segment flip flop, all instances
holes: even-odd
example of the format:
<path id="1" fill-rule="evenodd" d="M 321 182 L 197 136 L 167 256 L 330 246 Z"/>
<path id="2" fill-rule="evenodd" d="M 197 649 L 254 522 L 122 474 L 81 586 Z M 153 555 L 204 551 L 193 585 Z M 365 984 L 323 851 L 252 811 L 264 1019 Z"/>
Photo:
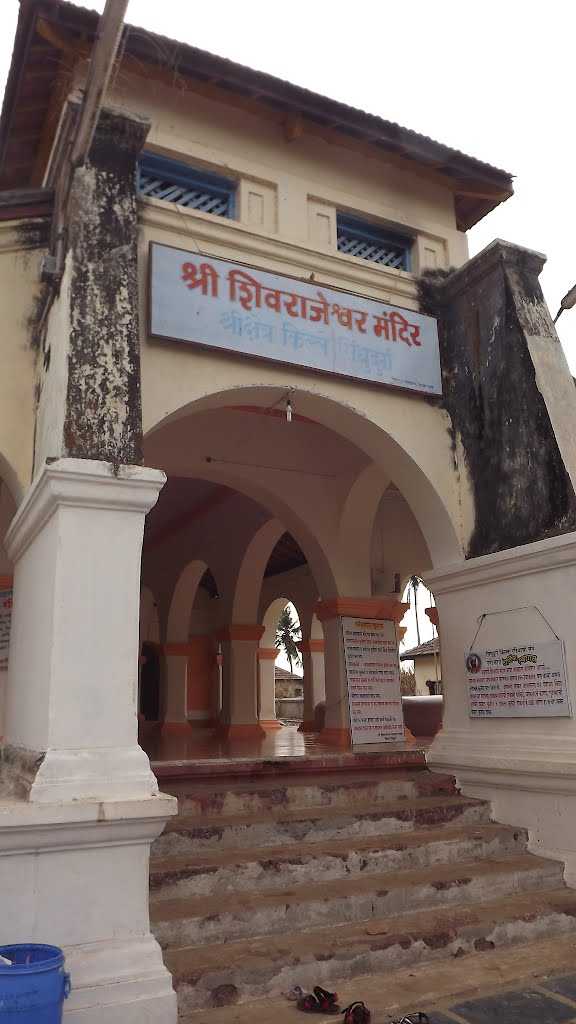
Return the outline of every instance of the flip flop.
<path id="1" fill-rule="evenodd" d="M 427 1014 L 423 1012 L 416 1012 L 404 1016 L 397 1024 L 430 1024 L 430 1020 Z"/>
<path id="2" fill-rule="evenodd" d="M 344 1024 L 370 1024 L 371 1016 L 370 1011 L 362 1001 L 356 1001 L 349 1005 L 346 1009 L 342 1011 L 344 1015 Z"/>
<path id="3" fill-rule="evenodd" d="M 297 1001 L 297 1008 L 303 1012 L 317 1014 L 340 1014 L 340 1008 L 337 1003 L 333 1002 L 324 1003 L 315 995 L 307 994 Z"/>
<path id="4" fill-rule="evenodd" d="M 324 1011 L 331 1012 L 331 1008 L 337 1005 L 338 998 L 337 993 L 332 993 L 318 986 L 314 986 L 313 992 Z"/>

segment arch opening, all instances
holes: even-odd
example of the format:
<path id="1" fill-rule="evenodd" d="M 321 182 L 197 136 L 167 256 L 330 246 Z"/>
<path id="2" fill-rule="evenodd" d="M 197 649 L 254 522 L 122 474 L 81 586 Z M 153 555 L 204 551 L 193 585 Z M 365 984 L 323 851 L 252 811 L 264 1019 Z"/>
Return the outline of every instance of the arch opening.
<path id="1" fill-rule="evenodd" d="M 315 614 L 318 601 L 399 597 L 398 579 L 413 571 L 424 574 L 439 557 L 456 556 L 458 542 L 441 490 L 434 487 L 413 451 L 368 417 L 325 396 L 296 389 L 291 394 L 293 414 L 289 423 L 279 401 L 286 391 L 257 386 L 206 395 L 165 417 L 150 430 L 145 440 L 145 462 L 167 472 L 168 483 L 147 520 L 143 553 L 143 578 L 158 594 L 165 674 L 164 722 L 184 728 L 201 717 L 221 732 L 225 739 L 260 736 L 263 725 L 275 718 L 273 665 L 264 670 L 265 650 L 272 651 L 269 615 L 274 602 L 288 601 L 297 607 L 302 631 L 305 694 L 311 693 L 302 715 L 311 725 L 319 695 L 325 629 Z M 201 638 L 219 667 L 217 684 L 211 683 L 212 701 L 200 708 L 189 705 L 190 671 L 181 660 Z M 333 652 L 329 664 L 340 672 L 338 656 Z M 268 679 L 268 696 L 263 700 L 262 676 Z"/>

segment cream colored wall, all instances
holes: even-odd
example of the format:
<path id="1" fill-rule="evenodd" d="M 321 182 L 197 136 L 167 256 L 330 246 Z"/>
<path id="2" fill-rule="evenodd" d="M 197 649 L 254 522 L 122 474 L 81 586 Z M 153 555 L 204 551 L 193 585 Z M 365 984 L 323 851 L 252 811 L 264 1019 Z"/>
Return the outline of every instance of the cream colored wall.
<path id="1" fill-rule="evenodd" d="M 220 393 L 217 404 L 248 400 L 248 391 L 225 395 L 231 389 L 273 389 L 261 404 L 273 402 L 283 390 L 294 387 L 297 407 L 313 418 L 320 418 L 309 399 L 319 395 L 348 408 L 374 429 L 370 438 L 352 438 L 403 491 L 422 529 L 424 516 L 430 529 L 425 535 L 435 564 L 457 557 L 473 526 L 465 465 L 455 474 L 448 418 L 439 406 L 421 398 L 308 371 L 174 344 L 147 339 L 148 249 L 152 241 L 241 261 L 273 271 L 316 280 L 410 308 L 417 308 L 415 275 L 371 264 L 336 251 L 334 220 L 336 208 L 359 211 L 415 235 L 415 270 L 423 263 L 424 248 L 435 252 L 435 265 L 460 264 L 466 257 L 466 239 L 455 227 L 452 196 L 446 188 L 388 162 L 377 150 L 371 155 L 351 142 L 338 146 L 307 132 L 290 143 L 285 138 L 281 118 L 269 113 L 258 115 L 189 92 L 119 75 L 113 100 L 152 119 L 148 147 L 223 172 L 238 180 L 238 218 L 231 221 L 152 200 L 141 201 L 140 263 L 142 343 L 142 393 L 145 434 L 167 417 L 198 400 L 213 404 L 212 395 Z M 443 516 L 449 519 L 456 543 L 430 538 Z M 332 427 L 350 437 L 339 411 L 333 408 Z"/>
<path id="2" fill-rule="evenodd" d="M 459 557 L 456 543 L 465 544 L 472 526 L 472 518 L 462 514 L 467 507 L 460 490 L 466 483 L 465 465 L 455 474 L 447 414 L 437 405 L 420 398 L 327 375 L 314 374 L 297 366 L 286 366 L 197 349 L 185 345 L 148 341 L 146 331 L 147 261 L 148 243 L 154 240 L 178 246 L 195 244 L 189 236 L 195 217 L 170 209 L 144 210 L 140 247 L 142 342 L 141 354 L 144 433 L 148 433 L 166 418 L 198 402 L 198 410 L 236 404 L 274 405 L 291 388 L 296 411 L 339 432 L 356 444 L 391 477 L 408 500 L 424 534 L 436 565 Z M 286 257 L 285 247 L 279 242 L 273 250 L 277 258 L 234 246 L 236 232 L 244 230 L 227 223 L 222 227 L 215 217 L 214 222 L 203 221 L 204 236 L 213 236 L 208 248 L 215 253 L 256 263 L 264 267 L 297 271 L 297 266 L 282 267 L 281 260 Z M 455 545 L 437 537 L 436 552 L 432 552 L 437 531 L 444 531 L 446 517 L 456 538 Z M 228 235 L 227 245 L 215 241 L 223 229 Z M 155 215 L 153 224 L 148 218 L 148 213 Z"/>
<path id="3" fill-rule="evenodd" d="M 125 74 L 122 68 L 116 77 L 110 101 L 151 119 L 147 148 L 224 173 L 238 181 L 236 218 L 231 221 L 152 200 L 141 201 L 139 250 L 142 339 L 142 390 L 144 433 L 148 433 L 163 420 L 198 401 L 216 408 L 236 399 L 267 404 L 288 388 L 295 388 L 295 400 L 300 410 L 353 440 L 402 491 L 418 521 L 434 565 L 458 558 L 472 530 L 473 514 L 466 468 L 458 448 L 452 453 L 449 418 L 438 405 L 419 397 L 289 367 L 147 339 L 148 249 L 152 241 L 248 263 L 265 269 L 310 279 L 409 308 L 417 308 L 416 273 L 425 266 L 460 265 L 467 257 L 466 237 L 456 228 L 452 193 L 413 165 L 403 164 L 373 148 L 319 129 L 303 122 L 303 133 L 291 141 L 286 140 L 285 116 L 206 86 L 203 95 L 178 79 L 170 86 Z M 414 274 L 379 266 L 336 252 L 335 221 L 337 208 L 366 215 L 414 236 Z M 332 403 L 319 409 L 315 395 Z M 81 84 L 81 68 L 75 84 Z M 345 424 L 342 408 L 349 414 Z"/>
<path id="4" fill-rule="evenodd" d="M 284 124 L 287 115 L 243 102 L 237 107 L 234 95 L 211 89 L 211 97 L 192 91 L 186 83 L 178 81 L 175 87 L 121 73 L 116 78 L 112 100 L 152 120 L 147 148 L 185 160 L 189 159 L 239 180 L 239 220 L 262 234 L 276 235 L 297 244 L 335 252 L 335 209 L 347 210 L 374 217 L 415 237 L 414 268 L 417 272 L 427 266 L 459 265 L 467 259 L 467 237 L 456 228 L 452 194 L 446 186 L 433 181 L 414 164 L 405 163 L 401 166 L 374 147 L 325 131 L 302 119 L 302 135 L 288 142 Z M 394 279 L 404 275 L 398 271 L 387 272 L 388 286 L 394 291 Z M 340 256 L 339 261 L 352 267 L 358 262 L 354 257 Z"/>
<path id="5" fill-rule="evenodd" d="M 374 526 L 372 541 L 373 584 L 375 593 L 390 593 L 394 586 L 394 575 L 399 574 L 402 583 L 414 574 L 420 576 L 431 567 L 430 555 L 423 535 L 415 516 L 402 494 L 398 491 L 391 488 L 386 490 L 380 502 Z"/>
<path id="6" fill-rule="evenodd" d="M 435 667 L 435 659 L 434 655 L 423 655 L 414 659 L 414 668 L 416 684 L 416 693 L 428 696 L 429 692 L 426 682 L 440 680 L 442 677 L 440 659 L 438 655 Z"/>
<path id="7" fill-rule="evenodd" d="M 0 478 L 4 479 L 17 504 L 31 481 L 34 437 L 34 417 L 35 353 L 32 347 L 29 322 L 35 310 L 34 306 L 39 284 L 39 264 L 41 252 L 34 243 L 25 241 L 35 226 L 29 222 L 24 225 L 14 222 L 0 223 L 0 293 L 2 297 L 2 313 L 0 333 Z"/>

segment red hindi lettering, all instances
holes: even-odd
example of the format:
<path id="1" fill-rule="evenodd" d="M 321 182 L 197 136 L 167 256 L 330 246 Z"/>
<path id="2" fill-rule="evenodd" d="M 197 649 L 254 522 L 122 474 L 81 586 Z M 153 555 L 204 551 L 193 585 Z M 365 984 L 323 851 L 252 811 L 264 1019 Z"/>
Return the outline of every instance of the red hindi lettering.
<path id="1" fill-rule="evenodd" d="M 218 285 L 219 275 L 213 266 L 207 263 L 203 263 L 198 267 L 193 262 L 187 262 L 182 265 L 182 279 L 186 284 L 189 289 L 200 288 L 204 296 L 209 294 L 213 297 L 218 297 Z"/>

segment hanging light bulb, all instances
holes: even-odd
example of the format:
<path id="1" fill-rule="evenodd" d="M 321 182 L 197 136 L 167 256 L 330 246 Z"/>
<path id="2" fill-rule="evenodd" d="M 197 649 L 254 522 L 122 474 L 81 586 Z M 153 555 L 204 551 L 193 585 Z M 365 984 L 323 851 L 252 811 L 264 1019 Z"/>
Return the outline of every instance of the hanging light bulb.
<path id="1" fill-rule="evenodd" d="M 292 423 L 292 405 L 289 397 L 286 402 L 286 418 L 288 423 Z"/>

